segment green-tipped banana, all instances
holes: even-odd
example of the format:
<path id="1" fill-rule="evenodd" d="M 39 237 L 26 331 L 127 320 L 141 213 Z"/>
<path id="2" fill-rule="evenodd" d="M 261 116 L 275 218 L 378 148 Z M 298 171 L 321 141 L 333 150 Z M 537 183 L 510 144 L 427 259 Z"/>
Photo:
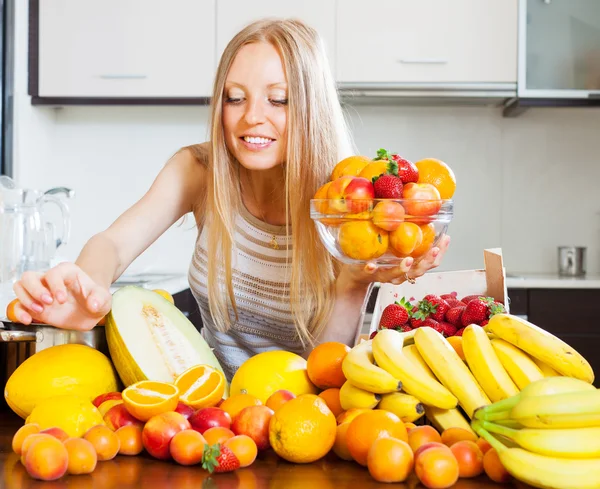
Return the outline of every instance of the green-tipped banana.
<path id="1" fill-rule="evenodd" d="M 450 409 L 457 406 L 457 398 L 445 387 L 439 382 L 428 375 L 420 365 L 409 360 L 403 352 L 403 334 L 396 331 L 387 329 L 378 332 L 373 341 L 373 351 L 377 364 L 402 381 L 404 391 L 420 400 L 424 404 L 435 406 L 444 409 Z"/>
<path id="2" fill-rule="evenodd" d="M 525 449 L 540 454 L 568 458 L 600 458 L 600 427 L 577 428 L 571 429 L 540 429 L 530 428 L 514 429 L 487 421 L 482 421 L 481 426 L 489 432 L 501 435 L 511 440 Z"/>
<path id="3" fill-rule="evenodd" d="M 424 415 L 424 407 L 420 400 L 413 396 L 403 393 L 390 393 L 382 395 L 378 408 L 379 409 L 388 411 L 398 416 L 403 423 L 413 422 L 420 418 Z"/>
<path id="4" fill-rule="evenodd" d="M 374 364 L 374 359 L 371 340 L 358 344 L 347 354 L 342 363 L 342 370 L 347 380 L 357 387 L 373 393 L 381 394 L 399 391 L 402 387 L 402 383 L 390 373 L 382 368 Z"/>
<path id="5" fill-rule="evenodd" d="M 492 339 L 491 343 L 496 354 L 503 366 L 519 389 L 522 389 L 532 382 L 545 378 L 542 372 L 529 355 L 512 344 L 502 339 Z"/>
<path id="6" fill-rule="evenodd" d="M 347 380 L 340 389 L 340 403 L 342 408 L 346 411 L 353 408 L 364 409 L 374 409 L 380 401 L 381 395 L 372 393 L 354 386 Z"/>
<path id="7" fill-rule="evenodd" d="M 588 361 L 572 347 L 552 334 L 521 318 L 508 314 L 501 313 L 493 316 L 485 327 L 486 331 L 490 332 L 516 346 L 532 356 L 545 363 L 562 375 L 578 378 L 591 384 L 594 380 L 594 372 Z"/>
<path id="8" fill-rule="evenodd" d="M 495 448 L 502 464 L 513 477 L 534 487 L 546 489 L 600 489 L 600 459 L 574 459 L 549 456 L 531 452 L 521 448 L 510 448 L 506 446 L 481 426 L 481 422 L 475 420 L 472 425 L 475 431 Z"/>

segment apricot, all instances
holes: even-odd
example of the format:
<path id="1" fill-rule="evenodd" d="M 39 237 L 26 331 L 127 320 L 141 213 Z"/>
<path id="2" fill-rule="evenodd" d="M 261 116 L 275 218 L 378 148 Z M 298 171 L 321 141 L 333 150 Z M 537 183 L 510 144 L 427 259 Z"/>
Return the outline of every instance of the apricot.
<path id="1" fill-rule="evenodd" d="M 465 440 L 454 443 L 450 448 L 459 465 L 459 477 L 464 478 L 470 478 L 475 477 L 483 473 L 483 453 L 475 442 Z"/>
<path id="2" fill-rule="evenodd" d="M 243 409 L 235 418 L 231 426 L 231 429 L 235 435 L 246 435 L 253 439 L 256 444 L 259 451 L 270 449 L 269 431 L 269 427 L 274 411 L 266 406 L 250 406 Z"/>
<path id="3" fill-rule="evenodd" d="M 486 474 L 493 482 L 502 483 L 510 482 L 512 478 L 511 474 L 505 469 L 501 462 L 497 452 L 494 448 L 490 448 L 485 454 L 483 458 L 483 467 Z"/>
<path id="4" fill-rule="evenodd" d="M 126 425 L 115 431 L 115 434 L 119 440 L 120 445 L 119 454 L 124 455 L 138 455 L 143 451 L 142 434 L 142 427 L 138 425 Z"/>
<path id="5" fill-rule="evenodd" d="M 63 442 L 68 454 L 68 466 L 67 473 L 75 475 L 92 473 L 95 469 L 97 462 L 97 453 L 92 443 L 85 439 L 81 438 L 70 438 Z"/>
<path id="6" fill-rule="evenodd" d="M 483 438 L 480 437 L 476 442 L 483 454 L 484 454 L 493 447 L 488 443 L 488 441 Z"/>
<path id="7" fill-rule="evenodd" d="M 415 472 L 420 482 L 430 489 L 445 489 L 450 487 L 455 484 L 459 477 L 459 466 L 457 461 L 453 454 L 449 450 L 436 447 L 433 447 L 422 452 L 417 458 L 415 462 Z"/>
<path id="8" fill-rule="evenodd" d="M 338 425 L 350 422 L 359 415 L 368 411 L 370 409 L 356 408 L 351 408 L 337 416 L 336 421 Z"/>
<path id="9" fill-rule="evenodd" d="M 258 450 L 254 441 L 248 435 L 237 435 L 224 441 L 224 446 L 228 447 L 238 459 L 240 463 L 240 467 L 246 467 L 252 464 L 257 456 Z"/>
<path id="10" fill-rule="evenodd" d="M 21 450 L 24 440 L 30 435 L 39 433 L 40 429 L 39 424 L 35 423 L 24 424 L 21 428 L 20 427 L 14 435 L 12 441 L 12 449 L 17 455 L 21 455 Z"/>
<path id="11" fill-rule="evenodd" d="M 21 462 L 24 467 L 25 465 L 25 460 L 27 452 L 30 446 L 35 442 L 41 438 L 44 438 L 52 435 L 36 433 L 25 437 L 21 446 Z"/>
<path id="12" fill-rule="evenodd" d="M 171 457 L 169 449 L 169 444 L 176 433 L 191 428 L 190 422 L 181 414 L 174 412 L 165 412 L 149 419 L 144 426 L 142 433 L 142 442 L 144 447 L 152 457 L 163 460 L 167 460 Z"/>
<path id="13" fill-rule="evenodd" d="M 203 435 L 192 429 L 186 429 L 176 433 L 171 440 L 169 447 L 170 455 L 175 461 L 181 465 L 193 465 L 198 463 L 202 460 L 204 447 L 207 442 Z"/>
<path id="14" fill-rule="evenodd" d="M 367 466 L 370 474 L 376 481 L 383 482 L 403 482 L 412 472 L 414 465 L 414 456 L 411 447 L 404 441 L 393 438 L 384 437 L 376 439 L 370 447 L 367 458 Z"/>
<path id="15" fill-rule="evenodd" d="M 229 439 L 235 436 L 235 433 L 229 429 L 224 427 L 213 427 L 206 430 L 203 434 L 207 444 L 211 445 L 218 444 L 222 444 Z"/>
<path id="16" fill-rule="evenodd" d="M 288 401 L 297 397 L 291 391 L 282 389 L 273 393 L 266 401 L 265 405 L 271 409 L 275 412 L 284 404 Z"/>
<path id="17" fill-rule="evenodd" d="M 463 428 L 456 427 L 452 427 L 443 431 L 441 435 L 441 442 L 445 444 L 450 447 L 456 442 L 465 440 L 475 442 L 477 441 L 477 436 L 473 433 Z"/>
<path id="18" fill-rule="evenodd" d="M 84 434 L 83 438 L 89 441 L 94 447 L 99 461 L 105 461 L 113 459 L 118 454 L 120 447 L 120 441 L 116 434 L 107 427 L 102 425 L 98 425 L 91 428 Z"/>
<path id="19" fill-rule="evenodd" d="M 56 438 L 60 441 L 63 442 L 70 438 L 68 434 L 62 429 L 58 427 L 50 427 L 39 432 L 43 434 L 48 434 L 55 437 Z"/>
<path id="20" fill-rule="evenodd" d="M 29 475 L 33 478 L 46 481 L 50 481 L 58 479 L 66 473 L 68 468 L 68 454 L 67 450 L 61 441 L 54 437 L 48 434 L 41 434 L 28 448 L 25 458 L 25 467 Z"/>
<path id="21" fill-rule="evenodd" d="M 427 450 L 431 448 L 438 448 L 445 449 L 450 453 L 451 453 L 450 448 L 446 445 L 440 442 L 430 442 L 422 445 L 414 452 L 415 460 L 420 456 L 420 454 Z"/>
<path id="22" fill-rule="evenodd" d="M 413 452 L 417 452 L 418 448 L 427 443 L 436 442 L 441 443 L 441 437 L 437 430 L 431 426 L 427 425 L 424 425 L 413 428 L 408 431 L 408 443 L 413 451 Z"/>
<path id="23" fill-rule="evenodd" d="M 337 426 L 336 437 L 334 444 L 332 448 L 335 454 L 341 459 L 349 461 L 353 461 L 353 458 L 348 448 L 346 441 L 346 434 L 350 425 L 348 421 Z"/>

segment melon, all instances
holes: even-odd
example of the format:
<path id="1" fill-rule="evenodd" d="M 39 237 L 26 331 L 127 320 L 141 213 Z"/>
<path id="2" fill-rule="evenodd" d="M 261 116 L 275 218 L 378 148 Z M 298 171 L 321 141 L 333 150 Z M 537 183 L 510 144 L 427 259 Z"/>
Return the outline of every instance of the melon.
<path id="1" fill-rule="evenodd" d="M 142 380 L 173 382 L 182 373 L 191 367 L 200 364 L 209 365 L 224 373 L 220 363 L 207 343 L 195 327 L 177 307 L 161 295 L 151 290 L 136 286 L 126 286 L 113 293 L 111 312 L 107 315 L 106 326 L 106 334 L 110 355 L 118 373 L 125 387 Z"/>

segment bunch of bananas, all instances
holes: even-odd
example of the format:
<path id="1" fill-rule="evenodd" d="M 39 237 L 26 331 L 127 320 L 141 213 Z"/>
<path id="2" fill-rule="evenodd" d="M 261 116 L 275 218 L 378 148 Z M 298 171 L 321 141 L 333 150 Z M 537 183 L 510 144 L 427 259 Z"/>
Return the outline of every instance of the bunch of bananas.
<path id="1" fill-rule="evenodd" d="M 516 395 L 476 410 L 472 424 L 473 429 L 496 449 L 503 465 L 514 477 L 535 487 L 562 489 L 600 489 L 600 392 L 587 382 L 575 378 L 555 376 L 532 382 Z M 501 442 L 502 437 L 512 442 L 510 447 Z M 500 439 L 493 434 L 500 435 Z"/>
<path id="2" fill-rule="evenodd" d="M 395 413 L 405 422 L 418 420 L 424 414 L 434 427 L 441 431 L 451 427 L 459 427 L 471 430 L 470 420 L 478 408 L 514 398 L 533 382 L 546 378 L 574 378 L 589 386 L 595 378 L 590 364 L 580 354 L 560 339 L 525 320 L 507 313 L 495 314 L 484 328 L 474 325 L 466 327 L 461 340 L 452 344 L 433 328 L 423 327 L 404 333 L 389 329 L 380 330 L 372 340 L 363 342 L 353 348 L 344 359 L 342 367 L 347 380 L 340 393 L 341 407 L 346 410 L 352 408 L 385 409 Z"/>

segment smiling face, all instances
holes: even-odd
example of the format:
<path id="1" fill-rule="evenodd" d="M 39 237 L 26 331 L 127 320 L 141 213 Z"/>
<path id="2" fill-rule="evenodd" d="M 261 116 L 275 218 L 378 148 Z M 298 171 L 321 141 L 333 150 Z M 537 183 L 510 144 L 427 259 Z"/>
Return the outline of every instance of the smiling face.
<path id="1" fill-rule="evenodd" d="M 244 45 L 236 55 L 227 76 L 223 99 L 223 126 L 226 145 L 242 166 L 250 170 L 267 170 L 280 164 L 285 160 L 287 145 L 287 83 L 280 55 L 272 44 L 264 42 L 258 42 Z"/>

